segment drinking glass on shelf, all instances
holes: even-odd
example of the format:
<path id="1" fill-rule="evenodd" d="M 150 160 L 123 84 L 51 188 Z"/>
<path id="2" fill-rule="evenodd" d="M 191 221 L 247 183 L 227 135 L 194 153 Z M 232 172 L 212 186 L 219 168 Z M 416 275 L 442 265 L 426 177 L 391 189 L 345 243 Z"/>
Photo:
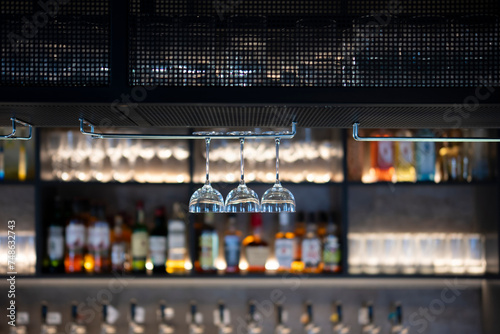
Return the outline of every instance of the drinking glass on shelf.
<path id="1" fill-rule="evenodd" d="M 397 273 L 399 261 L 398 260 L 400 253 L 400 240 L 396 234 L 384 234 L 382 241 L 382 251 L 380 259 L 381 267 L 383 273 L 388 274 L 393 274 Z"/>
<path id="2" fill-rule="evenodd" d="M 104 146 L 104 141 L 96 139 L 97 140 L 92 140 L 91 145 L 91 153 L 89 154 L 90 172 L 92 179 L 97 181 L 104 182 L 108 181 L 110 178 L 109 176 L 104 174 L 104 168 L 103 170 L 104 161 L 105 155 L 106 157 Z"/>
<path id="3" fill-rule="evenodd" d="M 208 212 L 213 212 L 217 213 L 224 212 L 225 210 L 223 197 L 220 192 L 212 187 L 210 182 L 209 173 L 209 151 L 211 139 L 210 136 L 221 134 L 217 132 L 194 132 L 195 135 L 205 136 L 206 152 L 206 178 L 205 183 L 202 187 L 195 191 L 191 197 L 189 204 L 189 212 L 193 213 Z"/>
<path id="4" fill-rule="evenodd" d="M 155 142 L 151 140 L 141 139 L 140 142 L 140 148 L 139 155 L 142 159 L 142 165 L 137 171 L 136 176 L 136 180 L 142 183 L 147 182 L 151 182 L 150 168 L 150 164 L 151 160 L 155 155 Z"/>
<path id="5" fill-rule="evenodd" d="M 435 245 L 433 235 L 425 233 L 421 233 L 417 235 L 417 241 L 418 267 L 420 274 L 433 274 L 434 270 Z"/>
<path id="6" fill-rule="evenodd" d="M 90 180 L 91 176 L 89 172 L 90 163 L 88 159 L 91 153 L 92 149 L 92 138 L 88 136 L 75 136 L 75 149 L 71 157 L 75 176 L 79 180 L 84 182 Z"/>
<path id="7" fill-rule="evenodd" d="M 349 268 L 349 273 L 353 274 L 357 274 L 361 273 L 364 256 L 364 235 L 357 233 L 349 233 L 348 238 L 349 256 L 348 260 Z"/>
<path id="8" fill-rule="evenodd" d="M 162 164 L 162 176 L 163 182 L 168 182 L 170 181 L 168 173 L 168 162 L 171 157 L 172 157 L 173 153 L 173 151 L 171 147 L 167 141 L 159 141 L 156 146 L 156 156 L 161 160 Z"/>
<path id="9" fill-rule="evenodd" d="M 473 274 L 484 274 L 486 269 L 485 250 L 484 236 L 477 234 L 469 234 L 465 236 L 466 249 L 465 266 L 468 273 Z"/>
<path id="10" fill-rule="evenodd" d="M 62 133 L 58 131 L 51 131 L 48 136 L 47 147 L 47 153 L 50 157 L 52 170 L 52 177 L 56 179 L 60 179 L 62 170 L 61 169 L 61 157 L 59 154 L 61 147 Z"/>
<path id="11" fill-rule="evenodd" d="M 401 244 L 401 250 L 400 254 L 399 259 L 401 270 L 404 274 L 412 274 L 416 273 L 416 261 L 417 259 L 416 248 L 417 241 L 413 234 L 406 233 L 401 236 L 400 240 Z"/>
<path id="12" fill-rule="evenodd" d="M 276 178 L 275 183 L 272 188 L 268 189 L 264 194 L 261 201 L 261 206 L 262 212 L 272 213 L 281 212 L 295 212 L 295 200 L 293 194 L 287 189 L 282 186 L 279 179 L 279 152 L 280 138 L 276 136 L 275 140 L 276 148 Z M 288 132 L 281 132 L 276 135 L 284 135 L 288 134 Z M 263 134 L 273 134 L 271 132 Z"/>
<path id="13" fill-rule="evenodd" d="M 382 240 L 379 234 L 366 234 L 365 239 L 363 271 L 367 274 L 378 274 L 380 271 L 380 262 L 381 256 Z"/>
<path id="14" fill-rule="evenodd" d="M 226 212 L 232 212 L 236 213 L 241 212 L 260 212 L 260 203 L 258 195 L 251 189 L 246 186 L 244 178 L 244 156 L 243 154 L 245 138 L 240 138 L 240 175 L 241 173 L 240 183 L 237 188 L 231 190 L 227 196 L 225 204 Z M 229 135 L 247 135 L 251 134 L 251 132 L 230 132 Z"/>
<path id="15" fill-rule="evenodd" d="M 434 235 L 433 233 L 434 255 L 433 263 L 434 267 L 434 273 L 439 274 L 445 273 L 449 272 L 450 268 L 449 266 L 450 262 L 449 255 L 448 240 L 445 233 L 435 233 Z"/>
<path id="16" fill-rule="evenodd" d="M 65 132 L 61 139 L 61 144 L 60 142 L 61 147 L 59 151 L 60 161 L 60 166 L 61 170 L 60 177 L 63 181 L 68 181 L 72 180 L 74 176 L 74 172 L 72 164 L 72 157 L 74 150 L 75 138 L 74 140 L 75 135 L 73 131 L 70 130 Z"/>
<path id="17" fill-rule="evenodd" d="M 448 236 L 448 243 L 449 259 L 450 271 L 453 273 L 461 274 L 465 272 L 465 268 L 464 264 L 465 258 L 465 250 L 464 235 L 459 233 L 453 233 Z"/>

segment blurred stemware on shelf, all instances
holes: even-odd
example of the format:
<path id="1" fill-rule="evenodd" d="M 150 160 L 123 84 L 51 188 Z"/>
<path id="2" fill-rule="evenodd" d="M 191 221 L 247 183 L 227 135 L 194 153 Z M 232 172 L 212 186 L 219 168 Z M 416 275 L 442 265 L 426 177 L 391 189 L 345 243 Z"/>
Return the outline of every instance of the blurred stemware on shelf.
<path id="1" fill-rule="evenodd" d="M 235 213 L 244 212 L 260 212 L 260 201 L 258 195 L 251 189 L 246 186 L 244 176 L 244 144 L 245 140 L 242 136 L 240 139 L 240 184 L 227 195 L 225 204 L 226 212 L 231 212 Z M 253 134 L 250 132 L 230 132 L 229 135 L 248 135 Z"/>

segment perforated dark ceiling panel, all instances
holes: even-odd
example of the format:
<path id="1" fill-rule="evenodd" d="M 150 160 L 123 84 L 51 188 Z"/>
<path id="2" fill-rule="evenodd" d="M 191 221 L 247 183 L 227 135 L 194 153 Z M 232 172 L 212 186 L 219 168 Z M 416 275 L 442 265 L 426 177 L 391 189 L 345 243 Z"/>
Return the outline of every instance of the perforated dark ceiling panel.
<path id="1" fill-rule="evenodd" d="M 498 0 L 467 1 L 463 0 L 416 0 L 386 1 L 367 0 L 315 1 L 214 0 L 174 1 L 159 0 L 155 2 L 132 0 L 130 4 L 129 83 L 133 85 L 194 86 L 255 86 L 400 87 L 472 87 L 482 85 L 497 86 L 500 82 L 500 64 Z"/>
<path id="2" fill-rule="evenodd" d="M 1 50 L 0 77 L 0 85 L 5 86 L 104 86 L 109 84 L 110 72 L 109 60 L 110 52 L 110 28 L 109 1 L 105 0 L 61 1 L 23 1 L 0 1 L 0 46 Z"/>
<path id="3" fill-rule="evenodd" d="M 239 126 L 256 127 L 288 127 L 294 119 L 300 127 L 325 127 L 348 128 L 355 122 L 361 122 L 362 127 L 379 128 L 440 128 L 467 127 L 494 128 L 500 127 L 500 106 L 482 105 L 473 111 L 451 106 L 431 106 L 425 105 L 403 106 L 399 105 L 375 106 L 297 106 L 289 107 L 267 106 L 188 106 L 184 105 L 170 106 L 159 106 L 149 105 L 140 106 L 134 110 L 140 117 L 153 126 L 204 127 L 235 127 Z"/>

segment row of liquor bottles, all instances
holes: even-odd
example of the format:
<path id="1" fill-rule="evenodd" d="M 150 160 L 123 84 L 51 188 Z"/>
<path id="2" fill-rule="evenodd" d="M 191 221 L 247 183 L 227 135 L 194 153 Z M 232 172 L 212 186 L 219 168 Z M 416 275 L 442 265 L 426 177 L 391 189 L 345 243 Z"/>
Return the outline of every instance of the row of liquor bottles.
<path id="1" fill-rule="evenodd" d="M 120 319 L 120 312 L 113 306 L 105 303 L 101 305 L 101 317 L 92 316 L 90 321 L 83 313 L 79 311 L 77 302 L 72 302 L 69 312 L 71 321 L 66 326 L 70 333 L 84 334 L 88 332 L 87 327 L 93 319 L 100 319 L 101 334 L 117 333 L 117 324 Z M 184 326 L 175 322 L 176 314 L 175 308 L 168 306 L 164 301 L 160 301 L 157 310 L 157 318 L 158 334 L 174 333 Z M 219 329 L 219 333 L 229 334 L 234 332 L 234 327 L 231 320 L 231 310 L 227 308 L 223 301 L 218 301 L 212 313 L 208 318 L 213 318 L 213 325 Z M 145 317 L 145 308 L 138 305 L 134 298 L 130 303 L 129 313 L 126 317 L 130 334 L 142 333 L 152 324 L 146 324 Z M 374 307 L 372 302 L 365 302 L 358 311 L 358 324 L 361 333 L 366 334 L 380 333 L 381 328 L 374 323 Z M 258 301 L 253 300 L 248 303 L 248 313 L 246 317 L 246 325 L 243 321 L 244 328 L 250 333 L 262 333 L 265 318 L 261 313 L 262 307 Z M 41 311 L 41 333 L 57 333 L 62 321 L 62 313 L 50 311 L 46 302 L 43 301 Z M 185 318 L 190 334 L 201 334 L 205 333 L 204 315 L 198 309 L 196 301 L 191 301 L 190 306 Z M 341 334 L 356 333 L 343 320 L 343 308 L 341 302 L 334 302 L 329 321 L 334 334 Z M 390 334 L 408 334 L 408 328 L 403 324 L 402 307 L 400 302 L 394 302 L 386 319 L 390 322 Z M 290 325 L 295 326 L 294 321 L 289 321 L 286 306 L 280 303 L 275 303 L 275 315 L 275 334 L 287 334 L 291 332 Z M 308 300 L 304 305 L 303 315 L 299 319 L 305 333 L 320 333 L 323 329 L 315 323 L 313 304 Z M 11 329 L 11 334 L 28 334 L 27 327 L 29 323 L 29 315 L 25 312 L 19 312 L 17 325 Z M 243 325 L 239 322 L 238 329 Z"/>
<path id="2" fill-rule="evenodd" d="M 154 273 L 185 274 L 193 269 L 199 273 L 278 272 L 310 273 L 331 272 L 341 272 L 341 258 L 338 226 L 334 213 L 309 213 L 307 221 L 303 212 L 297 213 L 295 226 L 290 225 L 291 214 L 282 212 L 279 216 L 279 230 L 275 235 L 274 240 L 268 240 L 263 231 L 263 220 L 260 214 L 250 214 L 251 232 L 246 236 L 238 229 L 237 216 L 228 214 L 224 232 L 219 231 L 215 223 L 215 215 L 208 213 L 194 216 L 194 238 L 188 238 L 188 218 L 179 203 L 174 204 L 173 213 L 167 222 L 165 207 L 159 207 L 155 210 L 154 228 L 148 229 L 145 219 L 144 202 L 137 202 L 135 223 L 131 227 L 125 214 L 116 214 L 111 225 L 102 202 L 89 205 L 89 201 L 77 199 L 73 201 L 71 210 L 69 203 L 57 199 L 54 214 L 48 226 L 46 255 L 43 262 L 45 272 L 54 273 L 104 273 L 112 271 L 128 271 L 138 273 Z M 189 247 L 189 240 L 194 240 L 194 247 Z M 190 250 L 194 251 L 191 257 Z"/>
<path id="3" fill-rule="evenodd" d="M 495 175 L 494 157 L 496 156 L 495 145 L 484 143 L 475 143 L 395 142 L 372 142 L 368 145 L 364 143 L 355 143 L 351 141 L 348 150 L 349 180 L 361 180 L 365 183 L 388 181 L 386 182 L 414 182 L 421 181 L 444 182 L 470 182 L 474 180 L 489 180 Z M 466 130 L 455 129 L 437 133 L 427 129 L 422 129 L 418 131 L 402 130 L 394 131 L 380 130 L 365 134 L 377 137 L 478 137 L 487 137 L 487 131 L 482 129 Z"/>

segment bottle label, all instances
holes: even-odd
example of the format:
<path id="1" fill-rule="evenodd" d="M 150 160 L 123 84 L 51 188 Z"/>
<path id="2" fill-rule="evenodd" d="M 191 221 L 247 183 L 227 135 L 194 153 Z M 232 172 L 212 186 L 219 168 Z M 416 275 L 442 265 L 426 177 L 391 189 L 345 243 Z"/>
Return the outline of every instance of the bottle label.
<path id="1" fill-rule="evenodd" d="M 254 247 L 246 247 L 246 250 L 247 260 L 250 267 L 264 267 L 269 255 L 269 247 L 265 246 L 256 246 L 258 247 L 252 246 Z"/>
<path id="2" fill-rule="evenodd" d="M 131 240 L 131 253 L 133 258 L 143 258 L 147 257 L 148 249 L 148 233 L 145 231 L 135 231 L 137 232 L 133 232 Z"/>
<path id="3" fill-rule="evenodd" d="M 413 159 L 414 161 L 413 152 L 413 143 L 409 142 L 398 142 L 397 144 L 399 148 L 398 165 L 408 165 L 408 164 L 412 165 L 414 164 Z"/>
<path id="4" fill-rule="evenodd" d="M 379 142 L 377 143 L 378 147 L 378 155 L 377 159 L 378 163 L 378 167 L 382 169 L 387 169 L 393 166 L 393 143 L 391 142 Z"/>
<path id="5" fill-rule="evenodd" d="M 294 239 L 277 239 L 275 242 L 275 255 L 280 267 L 283 268 L 290 268 L 293 261 L 294 255 Z"/>
<path id="6" fill-rule="evenodd" d="M 306 266 L 311 267 L 317 266 L 321 260 L 321 244 L 319 239 L 304 239 L 302 243 L 302 260 Z"/>
<path id="7" fill-rule="evenodd" d="M 71 224 L 67 226 L 66 231 L 66 243 L 67 247 L 71 250 L 79 250 L 83 248 L 85 244 L 85 226 L 82 224 Z"/>
<path id="8" fill-rule="evenodd" d="M 435 143 L 429 142 L 420 142 L 416 144 L 416 156 L 417 170 L 420 175 L 425 175 L 434 174 L 435 170 Z"/>
<path id="9" fill-rule="evenodd" d="M 174 261 L 180 260 L 184 260 L 185 258 L 186 243 L 185 236 L 185 224 L 181 221 L 172 221 L 169 223 L 168 244 L 168 259 Z"/>
<path id="10" fill-rule="evenodd" d="M 200 264 L 202 268 L 207 269 L 215 268 L 215 262 L 217 254 L 218 249 L 217 234 L 214 232 L 210 232 L 206 233 L 202 233 L 200 237 Z"/>
<path id="11" fill-rule="evenodd" d="M 166 262 L 167 239 L 166 236 L 149 236 L 149 247 L 151 260 L 154 266 L 164 266 Z"/>
<path id="12" fill-rule="evenodd" d="M 325 241 L 323 253 L 323 261 L 325 265 L 338 265 L 340 262 L 340 250 L 338 240 L 339 239 L 335 236 L 327 236 L 327 237 Z"/>
<path id="13" fill-rule="evenodd" d="M 125 252 L 126 252 L 124 243 L 116 243 L 112 245 L 111 250 L 111 259 L 113 267 L 120 267 L 120 268 L 124 265 L 125 259 Z"/>
<path id="14" fill-rule="evenodd" d="M 48 238 L 48 255 L 51 261 L 52 260 L 62 260 L 64 256 L 64 240 L 62 234 L 56 235 L 51 234 Z"/>
<path id="15" fill-rule="evenodd" d="M 96 224 L 93 229 L 92 238 L 90 241 L 94 250 L 97 251 L 104 251 L 109 249 L 110 245 L 110 231 L 109 227 L 110 226 L 105 223 L 101 223 L 103 224 Z"/>
<path id="16" fill-rule="evenodd" d="M 240 258 L 240 239 L 238 236 L 234 235 L 227 235 L 224 239 L 224 244 L 225 258 L 227 266 L 228 267 L 238 267 Z"/>

